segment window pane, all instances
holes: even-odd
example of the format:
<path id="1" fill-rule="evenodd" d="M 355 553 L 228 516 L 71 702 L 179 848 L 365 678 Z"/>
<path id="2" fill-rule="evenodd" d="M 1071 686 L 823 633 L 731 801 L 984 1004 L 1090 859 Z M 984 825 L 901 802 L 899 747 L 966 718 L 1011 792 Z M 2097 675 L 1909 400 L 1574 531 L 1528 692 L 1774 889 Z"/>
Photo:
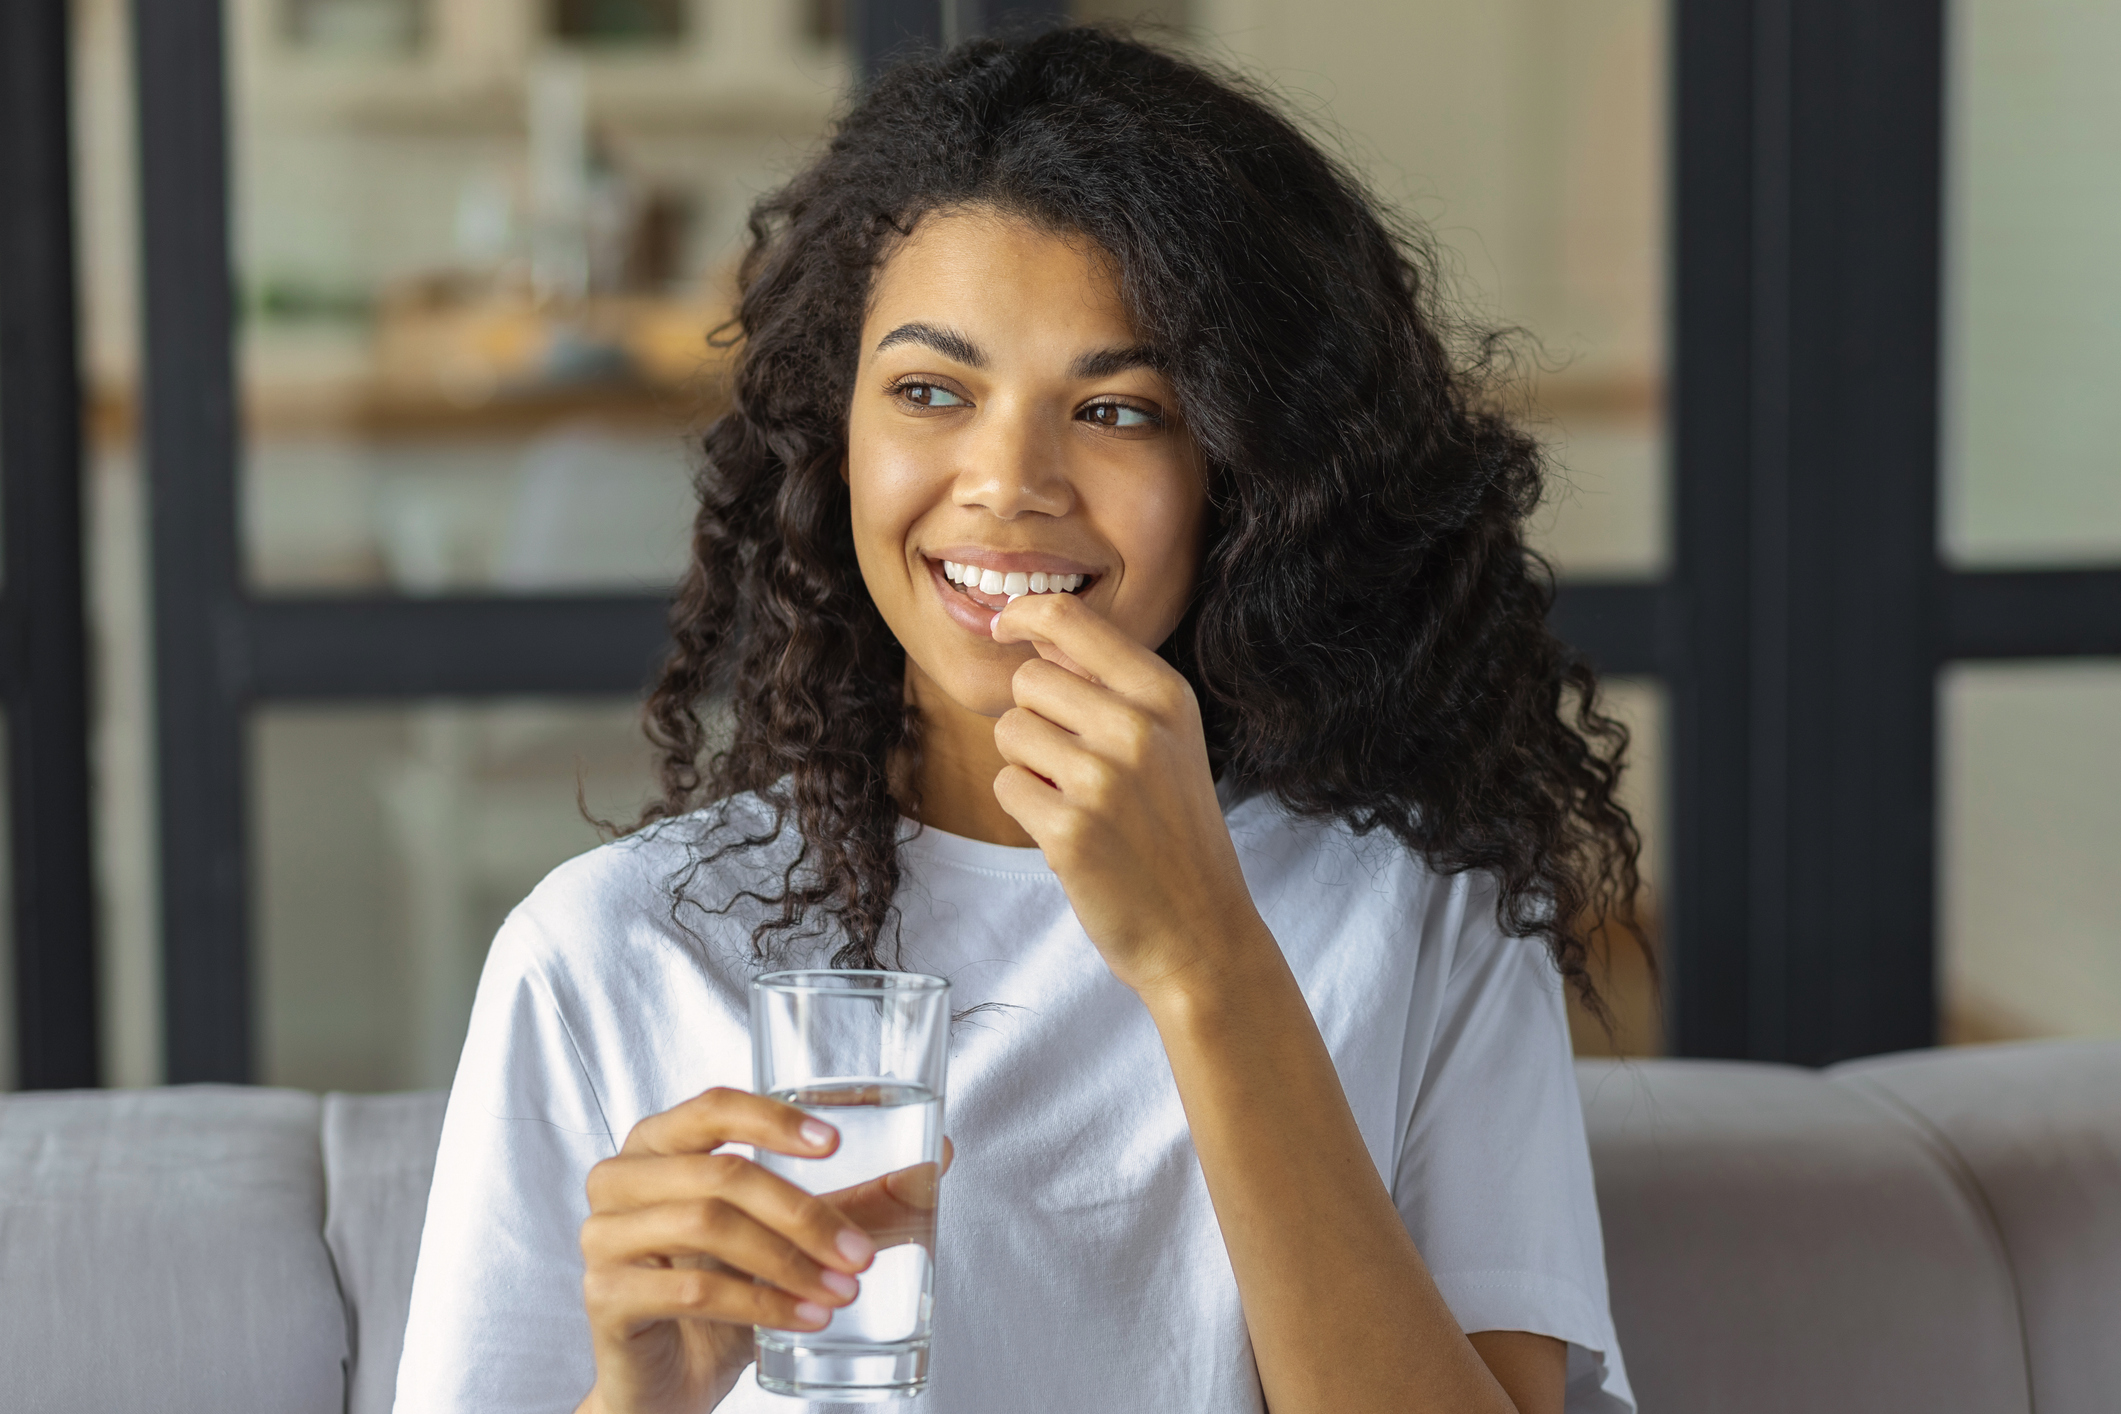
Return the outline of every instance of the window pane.
<path id="1" fill-rule="evenodd" d="M 1370 0 L 1194 0 L 1188 15 L 1214 57 L 1236 56 L 1289 94 L 1380 191 L 1436 231 L 1459 302 L 1475 319 L 1528 330 L 1541 426 L 1566 475 L 1539 522 L 1539 539 L 1567 576 L 1654 577 L 1667 566 L 1667 482 L 1661 413 L 1664 379 L 1665 5 L 1662 0 L 1529 0 L 1512 6 L 1453 0 L 1383 5 Z"/>
<path id="2" fill-rule="evenodd" d="M 718 8 L 727 22 L 704 26 L 694 3 L 495 4 L 477 0 L 229 0 L 234 223 L 241 312 L 245 557 L 250 582 L 265 590 L 319 592 L 662 590 L 682 571 L 691 506 L 689 433 L 713 415 L 720 356 L 706 341 L 726 310 L 729 266 L 749 201 L 791 171 L 820 132 L 846 81 L 839 41 L 821 39 L 794 1 Z"/>
<path id="3" fill-rule="evenodd" d="M 648 751 L 632 702 L 468 704 L 426 701 L 389 707 L 271 707 L 255 713 L 251 726 L 259 1081 L 270 1084 L 371 1091 L 447 1085 L 454 1072 L 479 968 L 495 932 L 506 915 L 552 867 L 599 844 L 601 836 L 577 806 L 578 781 L 590 814 L 624 826 L 636 818 L 652 787 Z"/>
<path id="4" fill-rule="evenodd" d="M 1942 758 L 1943 852 L 1940 889 L 1944 918 L 1944 1031 L 1948 1039 L 1976 1041 L 2035 1036 L 2121 1036 L 2121 914 L 2113 900 L 2115 841 L 2121 839 L 2121 660 L 1953 668 L 1944 678 Z"/>
<path id="5" fill-rule="evenodd" d="M 2121 7 L 2084 0 L 1955 0 L 1951 8 L 1947 130 L 1943 537 L 1946 556 L 1962 565 L 2038 564 L 2075 560 L 2121 561 L 2121 405 L 2112 388 L 2121 354 L 2121 183 L 2115 180 L 2121 130 Z"/>
<path id="6" fill-rule="evenodd" d="M 102 1077 L 107 1084 L 132 1087 L 158 1084 L 163 1074 L 149 677 L 146 502 L 137 449 L 139 330 L 136 129 L 132 86 L 130 6 L 122 0 L 73 0 L 72 17 L 74 190 L 79 275 L 81 351 L 89 403 L 84 467 L 93 769 L 92 799 L 96 870 Z"/>

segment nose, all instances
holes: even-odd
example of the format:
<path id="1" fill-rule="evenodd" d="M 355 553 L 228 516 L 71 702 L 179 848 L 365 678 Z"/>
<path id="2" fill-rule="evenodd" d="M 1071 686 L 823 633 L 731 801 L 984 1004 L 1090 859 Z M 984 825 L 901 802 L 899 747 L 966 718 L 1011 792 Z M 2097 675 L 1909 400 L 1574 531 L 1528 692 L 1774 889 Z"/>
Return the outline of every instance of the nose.
<path id="1" fill-rule="evenodd" d="M 1072 508 L 1074 496 L 1060 439 L 1024 401 L 994 396 L 980 410 L 978 418 L 956 444 L 958 466 L 953 500 L 960 506 L 981 508 L 1006 522 L 1026 513 L 1063 516 Z"/>

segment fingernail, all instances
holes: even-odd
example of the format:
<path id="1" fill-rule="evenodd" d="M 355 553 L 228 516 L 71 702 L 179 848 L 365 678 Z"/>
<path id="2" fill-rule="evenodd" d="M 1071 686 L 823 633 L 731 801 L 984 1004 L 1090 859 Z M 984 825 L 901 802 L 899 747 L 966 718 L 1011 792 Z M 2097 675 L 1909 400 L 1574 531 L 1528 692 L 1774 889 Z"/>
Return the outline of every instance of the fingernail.
<path id="1" fill-rule="evenodd" d="M 800 1127 L 800 1134 L 807 1143 L 813 1147 L 826 1147 L 831 1141 L 835 1132 L 827 1125 L 817 1120 L 806 1120 Z"/>
<path id="2" fill-rule="evenodd" d="M 875 1244 L 866 1234 L 856 1229 L 850 1228 L 842 1231 L 837 1237 L 837 1248 L 851 1262 L 859 1264 L 867 1261 L 875 1254 Z"/>
<path id="3" fill-rule="evenodd" d="M 822 1325 L 830 1319 L 830 1312 L 824 1307 L 812 1302 L 804 1301 L 796 1305 L 794 1313 L 796 1320 L 807 1325 Z"/>
<path id="4" fill-rule="evenodd" d="M 820 1280 L 832 1293 L 844 1300 L 850 1300 L 858 1294 L 859 1284 L 853 1277 L 828 1269 L 821 1273 Z"/>

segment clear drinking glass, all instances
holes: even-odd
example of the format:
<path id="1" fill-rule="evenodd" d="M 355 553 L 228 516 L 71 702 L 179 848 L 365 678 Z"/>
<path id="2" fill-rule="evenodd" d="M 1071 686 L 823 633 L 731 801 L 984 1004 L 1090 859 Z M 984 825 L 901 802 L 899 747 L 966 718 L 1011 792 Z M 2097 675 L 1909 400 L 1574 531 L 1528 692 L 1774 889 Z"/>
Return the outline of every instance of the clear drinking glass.
<path id="1" fill-rule="evenodd" d="M 832 1124 L 840 1134 L 839 1147 L 826 1159 L 802 1159 L 760 1150 L 759 1163 L 808 1191 L 829 1197 L 887 1175 L 941 1162 L 949 982 L 930 975 L 868 970 L 815 970 L 770 973 L 751 983 L 754 1089 Z M 828 1327 L 811 1333 L 756 1327 L 758 1383 L 768 1391 L 814 1400 L 865 1402 L 904 1398 L 922 1391 L 927 1381 L 934 1268 L 935 1208 L 891 1204 L 889 1222 L 870 1230 L 879 1250 L 854 1302 L 836 1311 Z"/>

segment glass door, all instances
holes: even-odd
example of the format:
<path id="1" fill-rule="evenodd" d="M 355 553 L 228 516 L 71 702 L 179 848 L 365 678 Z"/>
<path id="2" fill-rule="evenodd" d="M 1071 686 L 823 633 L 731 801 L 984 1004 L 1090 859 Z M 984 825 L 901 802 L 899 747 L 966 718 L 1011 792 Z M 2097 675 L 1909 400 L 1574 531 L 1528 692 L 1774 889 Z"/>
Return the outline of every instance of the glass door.
<path id="1" fill-rule="evenodd" d="M 2121 1036 L 2121 921 L 2108 896 L 2121 825 L 2121 458 L 2121 406 L 2111 388 L 2121 360 L 2121 186 L 2114 179 L 2114 154 L 2121 149 L 2121 11 L 2074 0 L 1955 0 L 1950 9 L 1947 97 L 1941 556 L 1962 575 L 2051 588 L 2083 602 L 2079 654 L 2045 633 L 1990 645 L 1990 660 L 1952 663 L 1940 682 L 1942 1032 L 1948 1040 L 1982 1041 L 2051 1036 Z"/>

